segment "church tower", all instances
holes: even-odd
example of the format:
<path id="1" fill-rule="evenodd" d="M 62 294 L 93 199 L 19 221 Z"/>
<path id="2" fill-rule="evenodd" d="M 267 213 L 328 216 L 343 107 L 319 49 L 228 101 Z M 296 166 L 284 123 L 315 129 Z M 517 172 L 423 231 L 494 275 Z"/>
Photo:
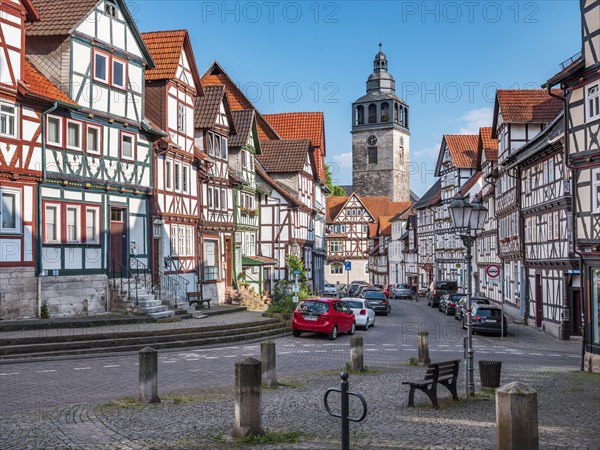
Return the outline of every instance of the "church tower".
<path id="1" fill-rule="evenodd" d="M 386 56 L 381 50 L 380 42 L 379 51 L 375 57 L 373 73 L 369 77 L 366 83 L 366 94 L 355 101 L 352 105 L 352 147 L 353 169 L 353 191 L 361 196 L 388 196 L 391 201 L 410 201 L 409 156 L 409 122 L 408 105 L 396 95 L 394 78 L 388 70 L 388 62 Z"/>

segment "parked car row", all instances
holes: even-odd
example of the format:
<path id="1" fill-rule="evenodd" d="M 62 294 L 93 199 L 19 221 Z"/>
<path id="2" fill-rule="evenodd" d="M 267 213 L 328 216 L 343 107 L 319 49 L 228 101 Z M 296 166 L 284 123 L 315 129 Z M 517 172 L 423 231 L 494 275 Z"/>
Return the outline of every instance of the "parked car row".
<path id="1" fill-rule="evenodd" d="M 374 326 L 376 313 L 381 313 L 387 316 L 391 311 L 391 307 L 383 292 L 379 291 L 366 291 L 365 298 L 347 297 L 341 299 L 325 298 L 310 298 L 300 302 L 293 315 L 292 322 L 292 332 L 295 337 L 300 337 L 303 332 L 314 332 L 327 335 L 330 340 L 335 340 L 339 333 L 355 334 L 356 327 L 362 327 L 365 331 Z"/>

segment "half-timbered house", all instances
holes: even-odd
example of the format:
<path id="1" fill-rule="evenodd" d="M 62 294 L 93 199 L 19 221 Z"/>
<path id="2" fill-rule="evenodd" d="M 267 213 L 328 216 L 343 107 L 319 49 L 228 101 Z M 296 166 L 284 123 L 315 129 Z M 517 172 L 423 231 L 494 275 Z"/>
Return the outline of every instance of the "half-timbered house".
<path id="1" fill-rule="evenodd" d="M 570 248 L 579 258 L 581 265 L 581 291 L 584 331 L 584 366 L 586 370 L 600 372 L 600 137 L 600 0 L 581 0 L 580 4 L 581 14 L 581 49 L 579 53 L 562 64 L 563 70 L 550 79 L 546 85 L 549 91 L 554 85 L 560 85 L 565 101 L 565 152 L 568 180 L 573 198 L 571 208 L 568 212 L 569 221 L 567 231 L 571 233 L 569 240 Z M 575 294 L 572 302 L 578 302 Z"/>
<path id="2" fill-rule="evenodd" d="M 495 206 L 498 233 L 498 255 L 502 263 L 503 283 L 502 290 L 508 313 L 521 318 L 527 319 L 529 311 L 526 305 L 528 299 L 525 287 L 526 279 L 523 263 L 524 251 L 523 242 L 524 230 L 520 220 L 521 194 L 517 167 L 507 168 L 504 163 L 514 153 L 536 135 L 556 117 L 562 106 L 561 102 L 544 90 L 498 90 L 496 94 L 491 137 L 498 140 L 498 170 L 494 177 L 495 185 Z M 559 94 L 558 90 L 552 94 Z"/>
<path id="3" fill-rule="evenodd" d="M 495 191 L 494 175 L 497 170 L 498 148 L 498 140 L 491 137 L 492 131 L 491 127 L 486 127 L 479 130 L 477 157 L 477 170 L 482 172 L 482 188 L 478 197 L 488 210 L 483 229 L 477 236 L 476 245 L 473 250 L 474 262 L 476 266 L 475 275 L 475 293 L 496 302 L 501 302 L 501 277 L 491 278 L 487 275 L 487 267 L 491 264 L 500 264 L 497 249 L 498 245 Z"/>
<path id="4" fill-rule="evenodd" d="M 325 162 L 326 150 L 324 116 L 322 112 L 296 112 L 292 113 L 265 114 L 265 118 L 271 125 L 282 139 L 289 140 L 309 139 L 311 144 L 311 161 L 314 168 L 314 182 L 313 209 L 314 237 L 312 260 L 312 277 L 314 290 L 319 292 L 324 289 L 325 251 L 325 213 L 326 203 L 325 199 L 327 191 L 326 183 Z"/>
<path id="5" fill-rule="evenodd" d="M 195 133 L 196 146 L 206 155 L 208 164 L 206 180 L 201 183 L 200 192 L 201 211 L 200 222 L 201 257 L 203 261 L 203 269 L 200 275 L 200 281 L 204 297 L 223 302 L 225 298 L 226 290 L 232 288 L 235 275 L 233 253 L 235 224 L 234 209 L 233 183 L 240 184 L 242 180 L 232 179 L 229 169 L 229 152 L 228 138 L 236 134 L 234 122 L 225 87 L 221 85 L 204 86 L 204 96 L 199 98 L 196 106 Z"/>
<path id="6" fill-rule="evenodd" d="M 40 126 L 42 111 L 50 108 L 53 102 L 59 99 L 71 103 L 70 99 L 32 67 L 25 57 L 25 27 L 39 20 L 39 15 L 29 0 L 2 2 L 0 22 L 0 245 L 0 320 L 39 316 L 35 264 L 37 252 L 37 184 L 42 176 Z"/>
<path id="7" fill-rule="evenodd" d="M 475 178 L 478 135 L 444 135 L 442 141 L 434 175 L 441 179 L 440 192 L 440 200 L 435 210 L 434 228 L 435 232 L 435 281 L 457 281 L 462 286 L 464 267 L 465 249 L 459 235 L 452 222 L 448 206 L 461 191 L 469 181 Z"/>
<path id="8" fill-rule="evenodd" d="M 441 198 L 441 179 L 438 179 L 412 208 L 416 216 L 416 238 L 419 244 L 417 248 L 418 252 L 418 287 L 422 289 L 429 287 L 434 278 L 435 256 L 435 247 L 436 243 L 435 234 L 435 212 Z"/>
<path id="9" fill-rule="evenodd" d="M 198 231 L 200 217 L 199 194 L 199 169 L 206 158 L 195 145 L 194 110 L 198 97 L 203 95 L 200 78 L 187 29 L 141 33 L 143 38 L 156 64 L 155 68 L 145 71 L 145 113 L 150 120 L 168 134 L 154 144 L 153 171 L 154 185 L 151 206 L 152 228 L 152 254 L 151 267 L 155 284 L 162 287 L 168 298 L 176 304 L 186 300 L 186 292 L 197 290 L 199 268 Z"/>
<path id="10" fill-rule="evenodd" d="M 51 315 L 58 316 L 103 311 L 108 307 L 107 274 L 116 266 L 121 270 L 128 268 L 133 258 L 138 266 L 147 268 L 149 263 L 149 202 L 152 186 L 152 141 L 162 134 L 143 117 L 144 70 L 155 66 L 125 3 L 120 0 L 65 2 L 39 0 L 34 3 L 43 20 L 27 28 L 27 55 L 32 64 L 76 103 L 76 108 L 66 107 L 59 101 L 42 114 L 42 182 L 38 198 L 39 205 L 38 228 L 41 232 L 38 244 L 38 272 L 41 277 L 42 302 L 46 303 Z"/>
<path id="11" fill-rule="evenodd" d="M 371 236 L 368 262 L 369 280 L 370 284 L 379 284 L 384 285 L 388 284 L 389 276 L 389 250 L 392 232 L 392 227 L 390 222 L 391 216 L 383 216 L 378 218 L 375 229 L 375 233 Z"/>

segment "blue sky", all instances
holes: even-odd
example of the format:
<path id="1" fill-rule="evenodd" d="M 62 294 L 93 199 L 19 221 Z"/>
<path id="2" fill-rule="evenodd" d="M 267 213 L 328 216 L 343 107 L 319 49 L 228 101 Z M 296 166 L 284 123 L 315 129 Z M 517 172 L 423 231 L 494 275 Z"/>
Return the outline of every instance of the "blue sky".
<path id="1" fill-rule="evenodd" d="M 417 194 L 423 194 L 434 181 L 433 172 L 442 134 L 476 133 L 480 126 L 490 126 L 495 88 L 536 88 L 560 69 L 558 64 L 580 50 L 579 1 L 459 1 L 439 2 L 403 1 L 281 2 L 161 1 L 147 0 L 127 2 L 140 30 L 147 31 L 188 28 L 199 68 L 202 74 L 213 60 L 218 60 L 262 113 L 298 111 L 324 111 L 326 124 L 327 160 L 333 167 L 335 181 L 340 184 L 351 184 L 351 103 L 365 93 L 365 82 L 372 70 L 372 62 L 381 40 L 396 82 L 397 93 L 410 105 L 411 157 L 413 164 L 411 187 Z"/>

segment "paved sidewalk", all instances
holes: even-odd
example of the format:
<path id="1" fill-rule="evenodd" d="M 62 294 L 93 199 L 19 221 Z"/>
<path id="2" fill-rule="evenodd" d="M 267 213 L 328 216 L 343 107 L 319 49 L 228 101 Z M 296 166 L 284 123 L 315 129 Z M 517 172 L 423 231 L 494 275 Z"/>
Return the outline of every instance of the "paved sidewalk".
<path id="1" fill-rule="evenodd" d="M 116 335 L 131 332 L 143 332 L 165 330 L 172 330 L 209 327 L 271 320 L 263 317 L 261 312 L 245 311 L 240 311 L 224 314 L 214 315 L 197 318 L 185 319 L 180 321 L 162 322 L 150 322 L 108 325 L 90 327 L 70 328 L 72 327 L 58 328 L 34 329 L 18 331 L 6 331 L 0 332 L 0 339 L 20 339 L 46 337 L 69 336 L 75 337 L 80 336 L 97 336 Z M 211 310 L 202 310 L 197 312 L 200 313 Z"/>
<path id="2" fill-rule="evenodd" d="M 336 370 L 299 375 L 282 379 L 292 386 L 263 390 L 263 424 L 270 431 L 297 431 L 301 433 L 300 442 L 256 446 L 241 444 L 228 437 L 234 414 L 234 393 L 229 385 L 160 394 L 164 403 L 148 406 L 136 406 L 128 399 L 102 403 L 81 403 L 45 410 L 23 411 L 13 404 L 10 410 L 0 408 L 0 448 L 21 449 L 31 448 L 88 449 L 225 449 L 233 448 L 290 449 L 339 449 L 339 422 L 325 413 L 322 402 L 324 391 L 330 387 L 339 387 L 339 376 Z M 447 392 L 440 388 L 441 410 L 433 409 L 425 396 L 417 392 L 415 408 L 407 408 L 408 387 L 400 385 L 402 381 L 422 376 L 424 368 L 402 365 L 379 366 L 373 373 L 350 376 L 351 390 L 364 394 L 369 406 L 369 412 L 365 422 L 351 425 L 353 449 L 475 448 L 480 449 L 495 449 L 495 402 L 492 392 L 480 393 L 472 400 L 451 401 Z M 567 369 L 510 366 L 503 369 L 502 383 L 519 380 L 535 388 L 539 395 L 539 420 L 540 448 L 582 448 L 596 449 L 600 440 L 600 376 Z M 461 366 L 460 380 L 465 377 Z M 458 392 L 465 392 L 463 383 Z"/>

